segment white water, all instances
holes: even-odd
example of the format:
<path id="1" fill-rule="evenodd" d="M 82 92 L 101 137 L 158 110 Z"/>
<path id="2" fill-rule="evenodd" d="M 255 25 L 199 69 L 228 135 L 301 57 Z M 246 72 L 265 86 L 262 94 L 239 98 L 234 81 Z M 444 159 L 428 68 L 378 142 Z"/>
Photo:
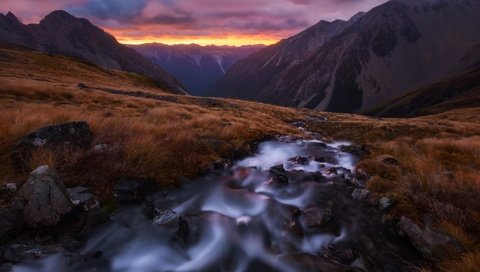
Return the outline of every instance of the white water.
<path id="1" fill-rule="evenodd" d="M 326 246 L 348 238 L 347 226 L 337 231 L 330 232 L 325 230 L 310 229 L 302 223 L 303 235 L 299 238 L 287 227 L 294 220 L 292 215 L 296 209 L 302 210 L 322 201 L 316 194 L 317 190 L 329 183 L 306 180 L 297 182 L 291 178 L 287 186 L 280 186 L 272 181 L 268 172 L 271 167 L 281 164 L 287 171 L 293 171 L 302 176 L 308 173 L 322 173 L 325 178 L 329 176 L 327 167 L 342 167 L 346 169 L 352 169 L 356 159 L 348 154 L 338 151 L 339 144 L 335 143 L 322 148 L 319 141 L 299 141 L 295 143 L 269 142 L 261 144 L 256 155 L 237 162 L 233 167 L 220 174 L 208 176 L 167 194 L 156 198 L 155 206 L 161 213 L 153 221 L 143 216 L 139 207 L 121 210 L 115 215 L 111 224 L 98 228 L 79 253 L 83 254 L 94 251 L 101 251 L 106 262 L 99 271 L 131 272 L 146 271 L 294 271 L 293 267 L 281 261 L 280 256 L 294 252 L 306 252 L 317 255 Z M 83 271 L 81 266 L 89 263 L 70 265 L 67 258 L 57 255 L 33 264 L 15 266 L 13 271 Z M 188 223 L 188 243 L 180 242 L 176 234 L 179 217 L 185 218 Z M 304 165 L 296 164 L 288 159 L 299 156 L 310 159 Z M 313 158 L 320 155 L 331 158 L 328 163 L 317 162 Z"/>

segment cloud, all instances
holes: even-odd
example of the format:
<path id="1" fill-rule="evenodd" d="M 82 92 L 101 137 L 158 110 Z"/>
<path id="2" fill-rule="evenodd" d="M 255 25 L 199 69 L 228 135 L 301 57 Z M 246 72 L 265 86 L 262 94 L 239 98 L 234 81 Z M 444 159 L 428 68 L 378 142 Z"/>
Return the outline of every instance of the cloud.
<path id="1" fill-rule="evenodd" d="M 139 37 L 160 38 L 168 36 L 183 36 L 198 37 L 235 35 L 239 36 L 256 35 L 267 36 L 277 40 L 292 35 L 321 20 L 347 19 L 359 11 L 365 11 L 387 0 L 244 0 L 240 1 L 224 0 L 81 0 L 44 0 L 40 2 L 36 0 L 1 0 L 6 1 L 6 5 L 2 3 L 1 11 L 12 10 L 15 14 L 29 22 L 36 20 L 50 11 L 56 9 L 64 9 L 76 16 L 83 17 L 125 39 L 135 39 Z M 32 6 L 40 7 L 32 10 Z"/>

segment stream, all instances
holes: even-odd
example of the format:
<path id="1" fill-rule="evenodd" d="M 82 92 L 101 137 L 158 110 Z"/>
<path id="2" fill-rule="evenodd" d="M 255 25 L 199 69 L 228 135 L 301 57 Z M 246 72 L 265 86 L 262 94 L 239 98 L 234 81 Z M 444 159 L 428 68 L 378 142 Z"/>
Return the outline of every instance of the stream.
<path id="1" fill-rule="evenodd" d="M 382 221 L 383 213 L 378 206 L 352 198 L 352 191 L 360 186 L 352 172 L 357 160 L 356 156 L 340 151 L 339 147 L 349 143 L 327 143 L 317 140 L 297 140 L 285 138 L 260 144 L 256 154 L 236 162 L 226 169 L 216 170 L 205 176 L 173 190 L 157 192 L 148 199 L 149 205 L 134 205 L 122 207 L 112 215 L 111 221 L 95 228 L 74 255 L 59 254 L 31 263 L 23 263 L 13 267 L 13 271 L 109 271 L 122 272 L 145 271 L 372 271 L 410 271 L 421 264 L 421 257 L 406 240 L 398 235 L 394 226 Z"/>

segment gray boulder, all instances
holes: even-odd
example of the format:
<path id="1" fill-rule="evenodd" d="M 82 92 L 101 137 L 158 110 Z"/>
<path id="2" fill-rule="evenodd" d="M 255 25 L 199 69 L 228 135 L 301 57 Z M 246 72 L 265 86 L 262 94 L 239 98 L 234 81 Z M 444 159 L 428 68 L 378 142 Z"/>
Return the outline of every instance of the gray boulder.
<path id="1" fill-rule="evenodd" d="M 46 148 L 53 150 L 65 151 L 66 150 L 85 149 L 89 147 L 92 141 L 93 135 L 88 124 L 80 121 L 81 122 L 73 122 L 50 126 L 44 127 L 20 139 L 14 147 L 10 156 L 13 167 L 17 170 L 28 170 L 27 167 L 31 154 L 34 150 L 40 147 Z"/>
<path id="2" fill-rule="evenodd" d="M 37 168 L 37 169 L 30 173 L 28 180 L 21 188 L 21 194 L 25 201 L 24 217 L 27 224 L 32 227 L 39 226 L 53 226 L 60 222 L 64 216 L 72 210 L 73 206 L 68 194 L 60 177 L 56 172 L 48 166 L 44 165 Z"/>
<path id="3" fill-rule="evenodd" d="M 406 217 L 402 217 L 399 223 L 400 229 L 403 234 L 406 235 L 412 244 L 425 259 L 433 262 L 437 262 L 452 255 L 450 254 L 460 255 L 465 252 L 465 250 L 462 245 L 451 237 L 443 233 L 433 230 L 429 227 L 422 229 L 414 222 Z"/>
<path id="4" fill-rule="evenodd" d="M 370 191 L 365 189 L 354 189 L 351 195 L 352 195 L 352 198 L 359 200 L 363 200 L 367 198 L 370 194 Z"/>
<path id="5" fill-rule="evenodd" d="M 382 197 L 381 199 L 380 197 L 379 204 L 380 208 L 384 210 L 387 209 L 392 206 L 393 202 L 393 200 L 389 197 Z"/>

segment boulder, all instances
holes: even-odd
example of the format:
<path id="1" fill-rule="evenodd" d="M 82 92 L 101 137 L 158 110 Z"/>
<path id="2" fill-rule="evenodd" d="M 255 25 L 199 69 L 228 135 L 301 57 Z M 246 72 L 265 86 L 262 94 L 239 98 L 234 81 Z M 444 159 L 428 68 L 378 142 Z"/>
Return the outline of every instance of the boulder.
<path id="1" fill-rule="evenodd" d="M 301 121 L 297 121 L 290 123 L 293 125 L 291 126 L 299 127 L 303 127 L 305 126 L 305 122 Z"/>
<path id="2" fill-rule="evenodd" d="M 331 209 L 327 208 L 314 207 L 303 210 L 302 214 L 305 221 L 306 226 L 311 228 L 318 227 L 322 227 L 326 225 L 330 221 L 332 214 Z"/>
<path id="3" fill-rule="evenodd" d="M 213 170 L 222 170 L 228 168 L 232 166 L 232 162 L 230 160 L 224 159 L 219 159 L 214 162 L 212 166 Z"/>
<path id="4" fill-rule="evenodd" d="M 115 198 L 120 202 L 125 203 L 141 203 L 145 198 L 147 196 L 154 193 L 157 189 L 157 185 L 153 180 L 144 178 L 123 178 L 117 182 L 113 189 L 113 193 Z"/>
<path id="5" fill-rule="evenodd" d="M 82 83 L 78 83 L 77 86 L 77 88 L 81 89 L 85 89 L 89 88 L 86 84 Z"/>
<path id="6" fill-rule="evenodd" d="M 382 163 L 388 165 L 396 166 L 400 165 L 400 163 L 397 159 L 392 156 L 388 155 L 383 155 L 376 158 Z"/>
<path id="7" fill-rule="evenodd" d="M 292 162 L 296 164 L 303 165 L 307 165 L 309 163 L 309 159 L 305 157 L 299 156 L 295 156 L 297 157 L 290 158 L 288 161 Z"/>
<path id="8" fill-rule="evenodd" d="M 20 262 L 24 261 L 44 258 L 51 255 L 65 253 L 65 250 L 62 245 L 56 244 L 48 245 L 32 244 L 20 243 L 17 243 L 9 245 L 5 248 L 3 258 L 7 261 L 17 263 L 15 262 Z"/>
<path id="9" fill-rule="evenodd" d="M 356 156 L 361 156 L 370 154 L 370 152 L 367 148 L 366 146 L 360 145 L 341 145 L 339 148 L 341 152 L 349 153 Z"/>
<path id="10" fill-rule="evenodd" d="M 381 209 L 387 209 L 393 204 L 393 200 L 391 198 L 387 197 L 381 197 L 379 201 L 379 205 Z"/>
<path id="11" fill-rule="evenodd" d="M 457 256 L 463 254 L 465 251 L 464 247 L 456 240 L 446 234 L 434 230 L 427 226 L 426 228 L 421 228 L 413 221 L 405 217 L 400 218 L 399 226 L 401 231 L 410 241 L 417 250 L 427 260 L 434 262 L 438 262 L 445 259 L 449 259 L 453 256 Z"/>
<path id="12" fill-rule="evenodd" d="M 171 210 L 165 210 L 163 211 L 159 211 L 157 216 L 153 219 L 153 223 L 167 228 L 171 227 L 175 227 L 177 226 L 179 221 L 179 217 L 175 211 Z"/>
<path id="13" fill-rule="evenodd" d="M 67 191 L 70 197 L 71 202 L 76 206 L 81 206 L 87 211 L 97 207 L 99 207 L 99 202 L 97 198 L 90 192 L 90 189 L 82 186 L 67 189 Z"/>
<path id="14" fill-rule="evenodd" d="M 12 165 L 16 170 L 21 171 L 28 170 L 27 167 L 31 154 L 36 148 L 43 147 L 52 150 L 59 150 L 61 151 L 74 149 L 84 149 L 88 148 L 92 140 L 93 135 L 87 123 L 85 122 L 71 122 L 58 125 L 44 127 L 20 139 L 14 147 L 10 155 Z"/>
<path id="15" fill-rule="evenodd" d="M 370 271 L 364 259 L 360 257 L 361 258 L 357 258 L 351 265 L 351 267 L 355 268 L 362 272 L 366 272 Z"/>
<path id="16" fill-rule="evenodd" d="M 276 165 L 278 166 L 274 166 L 269 169 L 269 173 L 271 177 L 272 182 L 275 184 L 281 185 L 283 186 L 288 185 L 288 177 L 286 176 L 286 172 L 283 166 L 284 165 Z"/>
<path id="17" fill-rule="evenodd" d="M 370 192 L 369 190 L 363 189 L 354 189 L 351 195 L 352 195 L 353 198 L 359 200 L 363 200 L 367 198 L 369 196 Z"/>
<path id="18" fill-rule="evenodd" d="M 21 194 L 25 202 L 24 218 L 27 224 L 32 227 L 39 226 L 53 226 L 60 222 L 66 214 L 72 210 L 73 205 L 65 188 L 62 180 L 56 172 L 48 166 L 44 165 L 37 168 L 37 169 L 30 173 L 28 180 L 21 188 Z"/>

